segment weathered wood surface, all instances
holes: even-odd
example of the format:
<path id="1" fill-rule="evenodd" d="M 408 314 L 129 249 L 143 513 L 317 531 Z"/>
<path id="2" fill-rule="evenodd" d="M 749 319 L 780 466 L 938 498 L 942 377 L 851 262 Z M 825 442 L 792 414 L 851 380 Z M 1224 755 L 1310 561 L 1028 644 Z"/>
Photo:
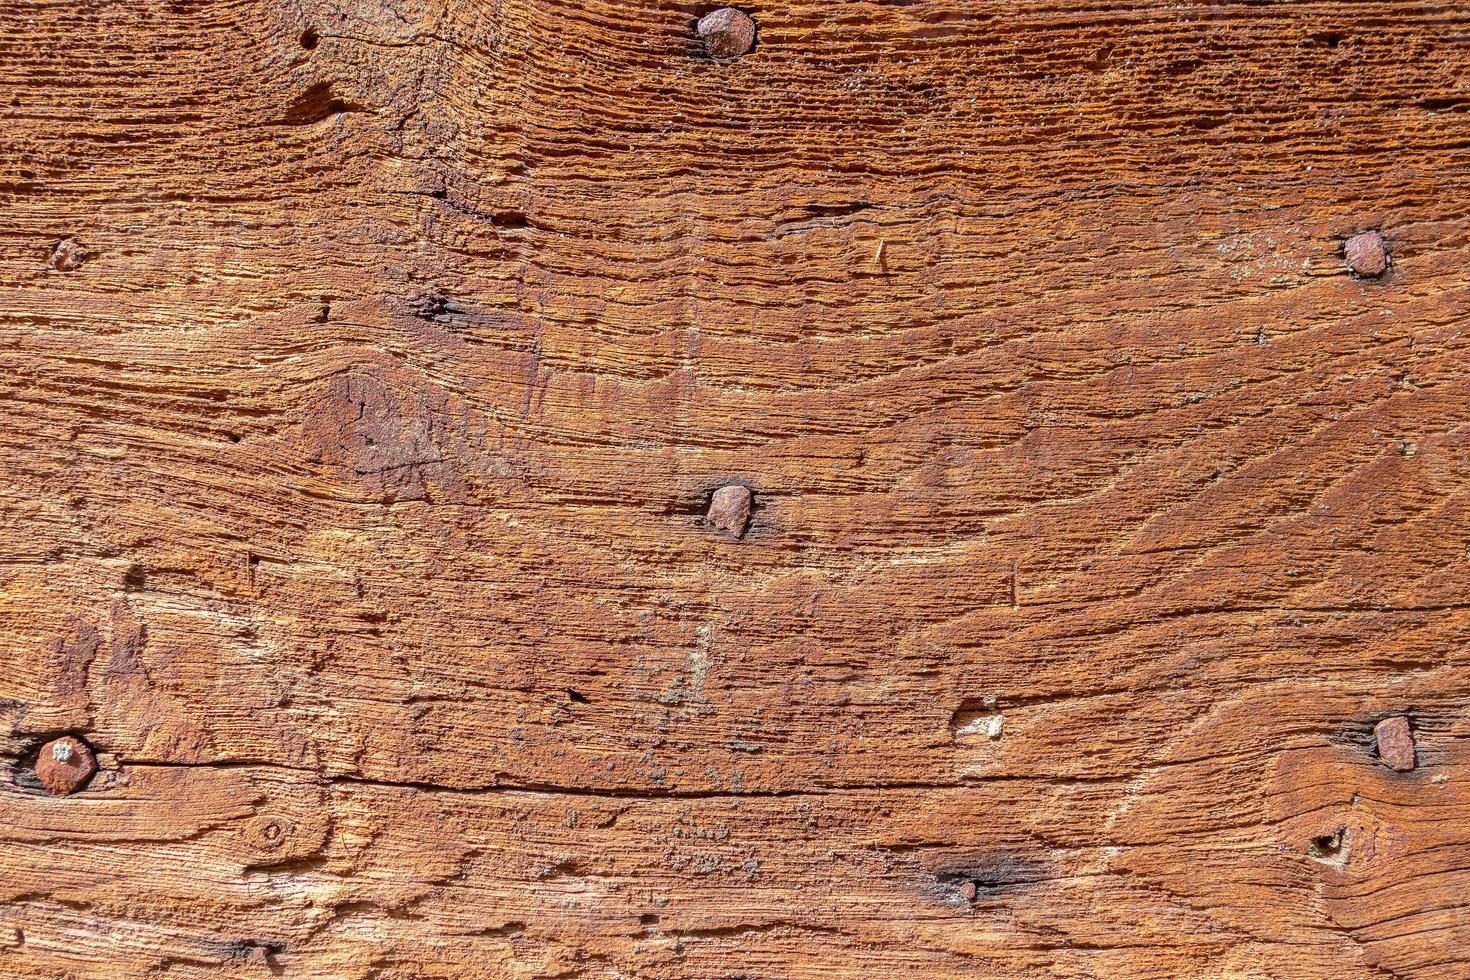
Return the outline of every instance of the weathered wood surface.
<path id="1" fill-rule="evenodd" d="M 725 63 L 704 56 L 694 23 L 710 6 L 640 0 L 11 0 L 0 8 L 0 623 L 4 782 L 0 795 L 0 975 L 8 977 L 669 977 L 1462 978 L 1470 974 L 1470 559 L 1470 8 L 1458 3 L 935 0 L 755 4 L 757 49 Z M 100 771 L 74 796 L 50 796 L 34 771 L 43 742 L 70 732 L 94 746 Z M 755 511 L 743 541 L 702 523 L 711 491 L 733 482 L 754 489 Z M 1344 239 L 1382 228 L 1394 266 L 1374 282 L 1348 273 Z M 1416 766 L 1399 772 L 1374 752 L 1375 723 L 1408 717 Z"/>

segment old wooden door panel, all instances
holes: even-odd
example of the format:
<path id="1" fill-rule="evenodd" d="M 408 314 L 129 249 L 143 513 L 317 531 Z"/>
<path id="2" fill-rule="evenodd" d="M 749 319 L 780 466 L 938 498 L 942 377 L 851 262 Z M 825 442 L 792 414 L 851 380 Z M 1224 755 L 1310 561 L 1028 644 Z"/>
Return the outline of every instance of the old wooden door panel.
<path id="1" fill-rule="evenodd" d="M 750 4 L 759 32 L 748 55 L 712 60 L 695 27 L 712 5 L 634 0 L 191 0 L 93 4 L 15 0 L 0 19 L 0 201 L 0 605 L 5 782 L 0 797 L 0 976 L 600 977 L 1464 977 L 1470 968 L 1467 728 L 1470 444 L 1464 266 L 1470 257 L 1470 11 L 1451 3 L 879 2 Z M 46 792 L 41 749 L 65 733 L 91 743 L 99 771 L 73 796 Z M 751 488 L 755 507 L 743 538 L 705 524 L 710 494 L 729 483 Z M 1380 229 L 1393 265 L 1378 278 L 1350 272 L 1343 241 Z M 1374 725 L 1395 716 L 1410 721 L 1414 768 L 1393 770 L 1375 748 Z"/>

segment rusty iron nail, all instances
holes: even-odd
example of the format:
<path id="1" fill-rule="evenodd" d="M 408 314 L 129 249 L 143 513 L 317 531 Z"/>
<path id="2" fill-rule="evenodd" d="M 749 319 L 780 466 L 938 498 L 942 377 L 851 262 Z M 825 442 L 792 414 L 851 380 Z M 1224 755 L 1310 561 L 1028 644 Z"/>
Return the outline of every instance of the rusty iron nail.
<path id="1" fill-rule="evenodd" d="M 1378 756 L 1388 766 L 1397 771 L 1409 771 L 1415 768 L 1415 745 L 1409 720 L 1406 716 L 1395 716 L 1380 721 L 1375 727 L 1374 731 Z"/>
<path id="2" fill-rule="evenodd" d="M 50 253 L 48 257 L 48 265 L 55 270 L 65 272 L 72 271 L 80 267 L 87 257 L 81 245 L 72 239 L 68 238 L 53 243 L 50 247 Z"/>
<path id="3" fill-rule="evenodd" d="M 35 765 L 36 775 L 45 788 L 54 795 L 68 795 L 84 787 L 97 771 L 97 764 L 91 748 L 82 740 L 73 736 L 63 736 L 44 745 L 38 754 Z"/>
<path id="4" fill-rule="evenodd" d="M 708 13 L 698 23 L 697 31 L 703 40 L 707 54 L 716 59 L 729 59 L 741 56 L 751 50 L 755 42 L 756 26 L 751 17 L 739 9 L 727 7 Z"/>
<path id="5" fill-rule="evenodd" d="M 742 538 L 748 527 L 752 506 L 752 493 L 748 488 L 735 484 L 720 487 L 712 496 L 705 520 L 707 524 L 736 538 Z"/>
<path id="6" fill-rule="evenodd" d="M 1345 242 L 1343 249 L 1344 258 L 1348 267 L 1353 274 L 1361 278 L 1378 278 L 1388 270 L 1391 261 L 1386 241 L 1378 230 L 1370 230 L 1354 235 Z"/>
<path id="7" fill-rule="evenodd" d="M 967 901 L 974 901 L 978 894 L 978 885 L 973 881 L 965 881 L 959 887 L 960 895 Z"/>

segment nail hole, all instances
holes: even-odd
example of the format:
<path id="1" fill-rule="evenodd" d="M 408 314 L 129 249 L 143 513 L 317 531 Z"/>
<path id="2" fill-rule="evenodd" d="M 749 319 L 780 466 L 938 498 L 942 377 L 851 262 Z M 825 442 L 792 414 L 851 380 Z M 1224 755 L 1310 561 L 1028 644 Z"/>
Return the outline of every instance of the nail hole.
<path id="1" fill-rule="evenodd" d="M 807 205 L 804 210 L 809 218 L 839 218 L 855 215 L 871 208 L 871 204 L 863 200 L 851 203 L 835 205 Z"/>
<path id="2" fill-rule="evenodd" d="M 303 49 L 308 51 L 316 49 L 320 40 L 318 33 L 314 28 L 309 27 L 300 35 L 300 44 Z"/>
<path id="3" fill-rule="evenodd" d="M 1319 862 L 1339 866 L 1346 863 L 1348 846 L 1348 828 L 1342 827 L 1330 834 L 1313 837 L 1307 849 L 1308 857 Z"/>
<path id="4" fill-rule="evenodd" d="M 492 224 L 500 228 L 516 230 L 527 228 L 530 224 L 528 216 L 518 211 L 506 211 L 494 214 L 491 219 Z"/>

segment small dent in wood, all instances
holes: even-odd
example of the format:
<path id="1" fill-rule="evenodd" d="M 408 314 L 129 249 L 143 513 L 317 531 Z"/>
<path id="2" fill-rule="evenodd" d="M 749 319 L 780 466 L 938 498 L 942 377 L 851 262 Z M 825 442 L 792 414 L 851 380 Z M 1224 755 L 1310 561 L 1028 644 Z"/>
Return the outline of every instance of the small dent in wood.
<path id="1" fill-rule="evenodd" d="M 260 846 L 268 850 L 276 850 L 282 847 L 292 832 L 293 826 L 290 821 L 279 817 L 265 817 L 252 821 L 249 827 L 249 833 Z"/>
<path id="2" fill-rule="evenodd" d="M 952 741 L 956 744 L 998 740 L 1003 733 L 1005 717 L 998 709 L 998 700 L 994 695 L 976 699 L 965 699 L 953 713 L 950 720 L 950 732 Z"/>
<path id="3" fill-rule="evenodd" d="M 144 566 L 137 564 L 131 564 L 124 575 L 122 583 L 123 591 L 134 593 L 141 592 L 146 588 L 147 578 L 147 570 Z"/>
<path id="4" fill-rule="evenodd" d="M 303 126 L 315 124 L 345 113 L 360 113 L 369 111 L 363 106 L 338 96 L 330 82 L 318 82 L 310 87 L 293 101 L 274 124 L 278 125 Z"/>
<path id="5" fill-rule="evenodd" d="M 286 944 L 279 942 L 252 940 L 238 940 L 228 945 L 226 952 L 227 958 L 234 961 L 243 961 L 252 965 L 265 967 L 274 975 L 281 975 L 284 967 L 276 960 L 286 949 Z"/>

